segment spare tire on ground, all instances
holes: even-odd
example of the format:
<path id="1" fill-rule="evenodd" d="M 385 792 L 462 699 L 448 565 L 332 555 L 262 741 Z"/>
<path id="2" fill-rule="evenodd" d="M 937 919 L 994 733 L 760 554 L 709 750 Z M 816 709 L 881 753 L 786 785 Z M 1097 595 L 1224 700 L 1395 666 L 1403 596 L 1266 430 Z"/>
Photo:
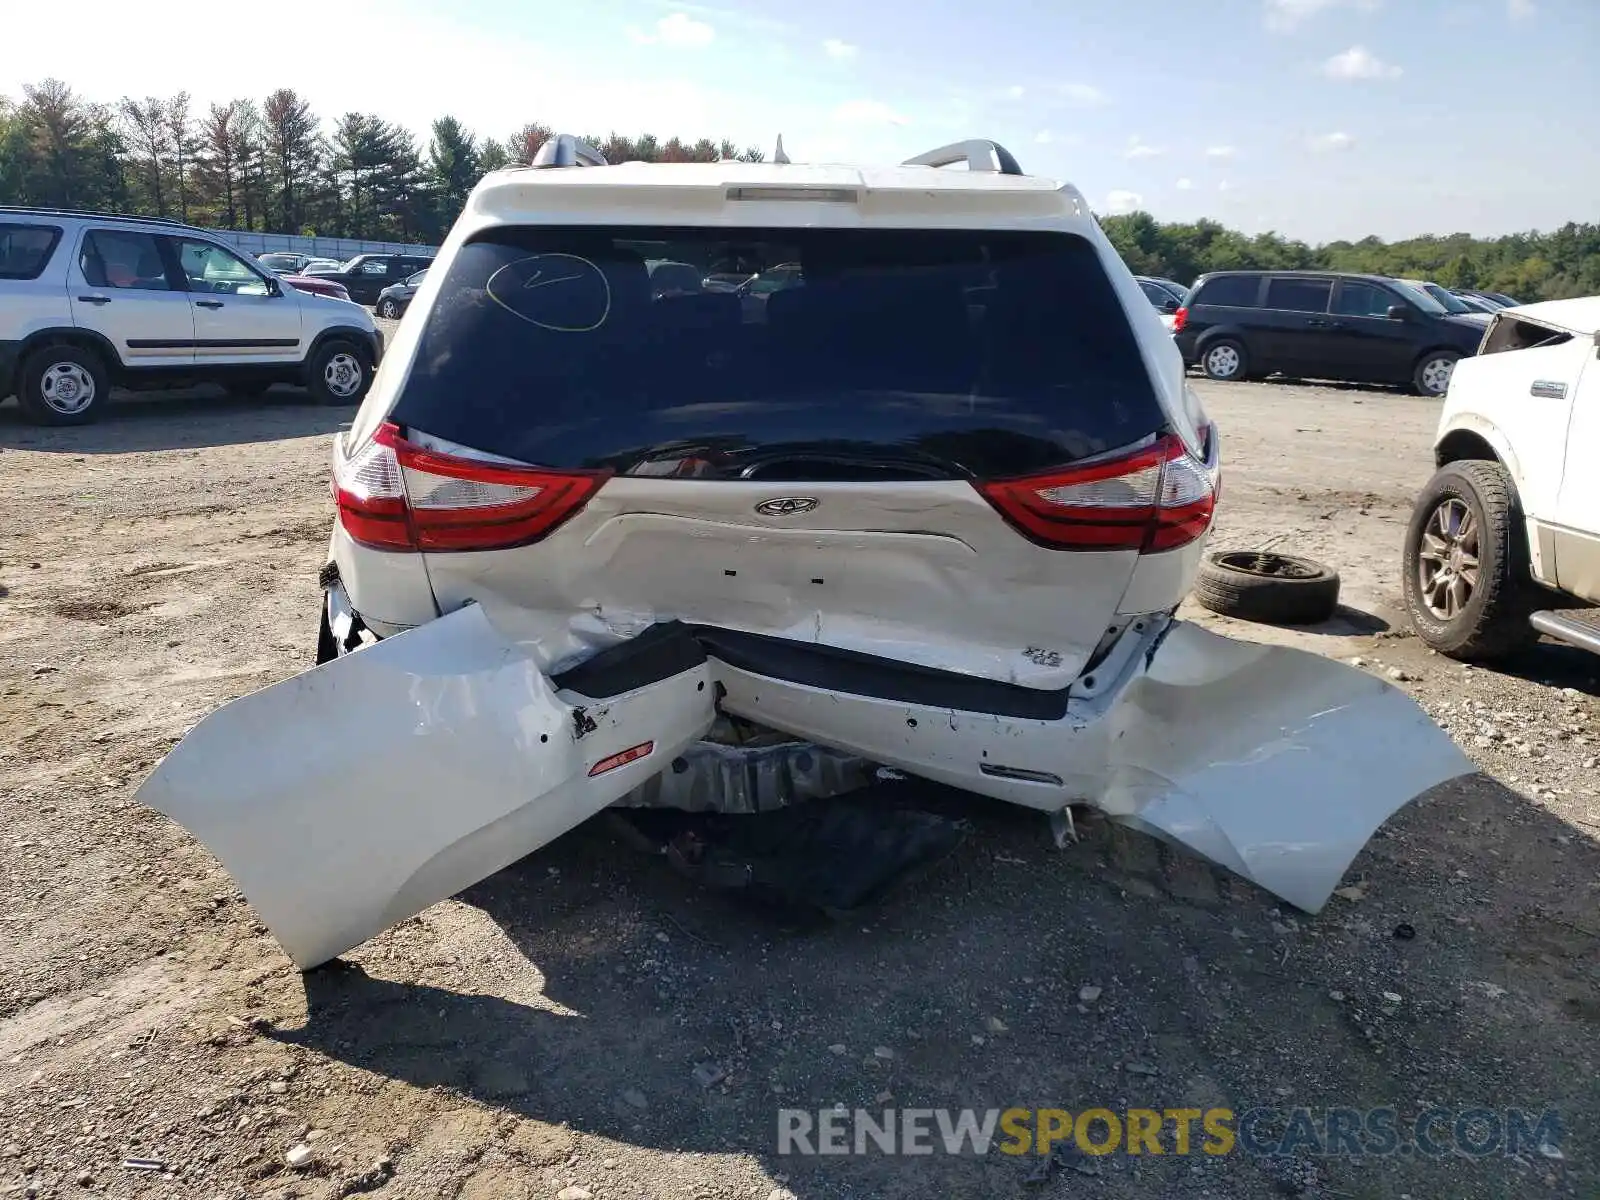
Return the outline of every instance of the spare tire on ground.
<path id="1" fill-rule="evenodd" d="M 1194 587 L 1194 598 L 1204 608 L 1219 615 L 1268 624 L 1297 625 L 1318 624 L 1331 618 L 1337 610 L 1340 582 L 1337 572 L 1310 559 L 1264 551 L 1236 550 L 1209 552 L 1202 563 Z"/>

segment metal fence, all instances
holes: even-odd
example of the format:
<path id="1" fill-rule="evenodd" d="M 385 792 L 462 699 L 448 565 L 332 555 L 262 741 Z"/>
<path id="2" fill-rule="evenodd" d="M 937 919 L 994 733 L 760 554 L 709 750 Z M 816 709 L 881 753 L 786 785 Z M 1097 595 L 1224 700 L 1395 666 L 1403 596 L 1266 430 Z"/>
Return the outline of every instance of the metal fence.
<path id="1" fill-rule="evenodd" d="M 253 255 L 269 252 L 292 252 L 343 261 L 362 253 L 392 253 L 431 257 L 436 255 L 439 247 L 351 238 L 315 237 L 219 229 L 210 229 L 210 233 L 246 253 Z"/>

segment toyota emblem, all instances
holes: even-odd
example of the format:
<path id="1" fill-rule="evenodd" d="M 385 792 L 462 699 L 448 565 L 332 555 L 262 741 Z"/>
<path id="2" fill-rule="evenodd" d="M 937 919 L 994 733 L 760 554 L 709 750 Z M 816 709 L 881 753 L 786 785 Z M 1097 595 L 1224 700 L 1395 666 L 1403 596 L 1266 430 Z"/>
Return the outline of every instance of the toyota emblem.
<path id="1" fill-rule="evenodd" d="M 768 500 L 755 506 L 755 511 L 762 515 L 779 517 L 796 515 L 814 510 L 819 504 L 818 498 L 810 497 L 800 497 L 781 497 Z"/>

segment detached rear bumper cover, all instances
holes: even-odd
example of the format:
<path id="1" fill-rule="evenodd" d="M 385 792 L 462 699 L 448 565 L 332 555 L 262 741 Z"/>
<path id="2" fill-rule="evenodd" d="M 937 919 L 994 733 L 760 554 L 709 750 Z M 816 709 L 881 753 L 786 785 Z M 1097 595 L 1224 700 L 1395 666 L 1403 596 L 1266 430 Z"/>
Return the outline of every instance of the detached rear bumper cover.
<path id="1" fill-rule="evenodd" d="M 1054 720 L 989 715 L 854 695 L 764 677 L 671 639 L 643 637 L 626 692 L 600 701 L 557 688 L 522 647 L 502 635 L 475 604 L 226 705 L 199 724 L 142 785 L 138 799 L 181 823 L 216 854 L 293 960 L 304 969 L 325 961 L 544 845 L 654 776 L 711 727 L 719 691 L 725 709 L 791 734 L 930 778 L 1048 811 L 1079 802 L 1192 849 L 1307 911 L 1318 911 L 1375 828 L 1417 794 L 1474 768 L 1403 693 L 1364 673 L 1308 653 L 1231 641 L 1179 621 L 1151 631 L 1114 683 Z"/>
<path id="2" fill-rule="evenodd" d="M 585 820 L 663 767 L 710 728 L 714 716 L 709 666 L 704 660 L 634 693 L 598 703 L 560 696 L 520 648 L 502 638 L 474 605 L 229 703 L 198 724 L 142 785 L 136 798 L 182 824 L 218 857 L 290 957 L 303 969 L 316 965 L 501 869 Z M 612 767 L 629 750 L 640 757 Z"/>

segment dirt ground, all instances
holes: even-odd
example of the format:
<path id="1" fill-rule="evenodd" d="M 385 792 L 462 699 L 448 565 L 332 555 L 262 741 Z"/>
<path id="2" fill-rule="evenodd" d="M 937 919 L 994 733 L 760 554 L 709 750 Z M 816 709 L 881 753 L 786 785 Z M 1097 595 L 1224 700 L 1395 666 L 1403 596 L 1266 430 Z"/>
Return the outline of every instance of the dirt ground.
<path id="1" fill-rule="evenodd" d="M 1336 564 L 1348 608 L 1328 627 L 1284 632 L 1187 614 L 1234 636 L 1287 642 L 1395 674 L 1483 769 L 1399 813 L 1354 865 L 1351 891 L 1311 918 L 1100 823 L 1062 852 L 1030 813 L 974 803 L 969 837 L 954 857 L 856 920 L 810 923 L 697 890 L 596 822 L 351 953 L 346 968 L 297 974 L 206 851 L 130 795 L 185 728 L 221 702 L 308 666 L 329 520 L 328 437 L 351 413 L 304 406 L 287 390 L 261 405 L 212 396 L 131 400 L 83 431 L 38 431 L 0 407 L 0 932 L 0 1188 L 22 1195 L 453 1198 L 1139 1196 L 1492 1198 L 1600 1195 L 1596 1032 L 1600 1032 L 1600 825 L 1596 661 L 1546 645 L 1510 674 L 1467 669 L 1427 653 L 1398 618 L 1397 550 L 1413 493 L 1426 478 L 1436 404 L 1371 390 L 1196 383 L 1224 430 L 1227 473 L 1214 547 L 1271 545 Z M 777 1109 L 845 1107 L 1357 1107 L 1560 1110 L 1560 1154 L 1267 1159 L 1241 1153 L 1073 1158 L 1052 1172 L 1015 1156 L 779 1157 Z M 312 1157 L 296 1170 L 284 1155 L 304 1143 Z"/>

